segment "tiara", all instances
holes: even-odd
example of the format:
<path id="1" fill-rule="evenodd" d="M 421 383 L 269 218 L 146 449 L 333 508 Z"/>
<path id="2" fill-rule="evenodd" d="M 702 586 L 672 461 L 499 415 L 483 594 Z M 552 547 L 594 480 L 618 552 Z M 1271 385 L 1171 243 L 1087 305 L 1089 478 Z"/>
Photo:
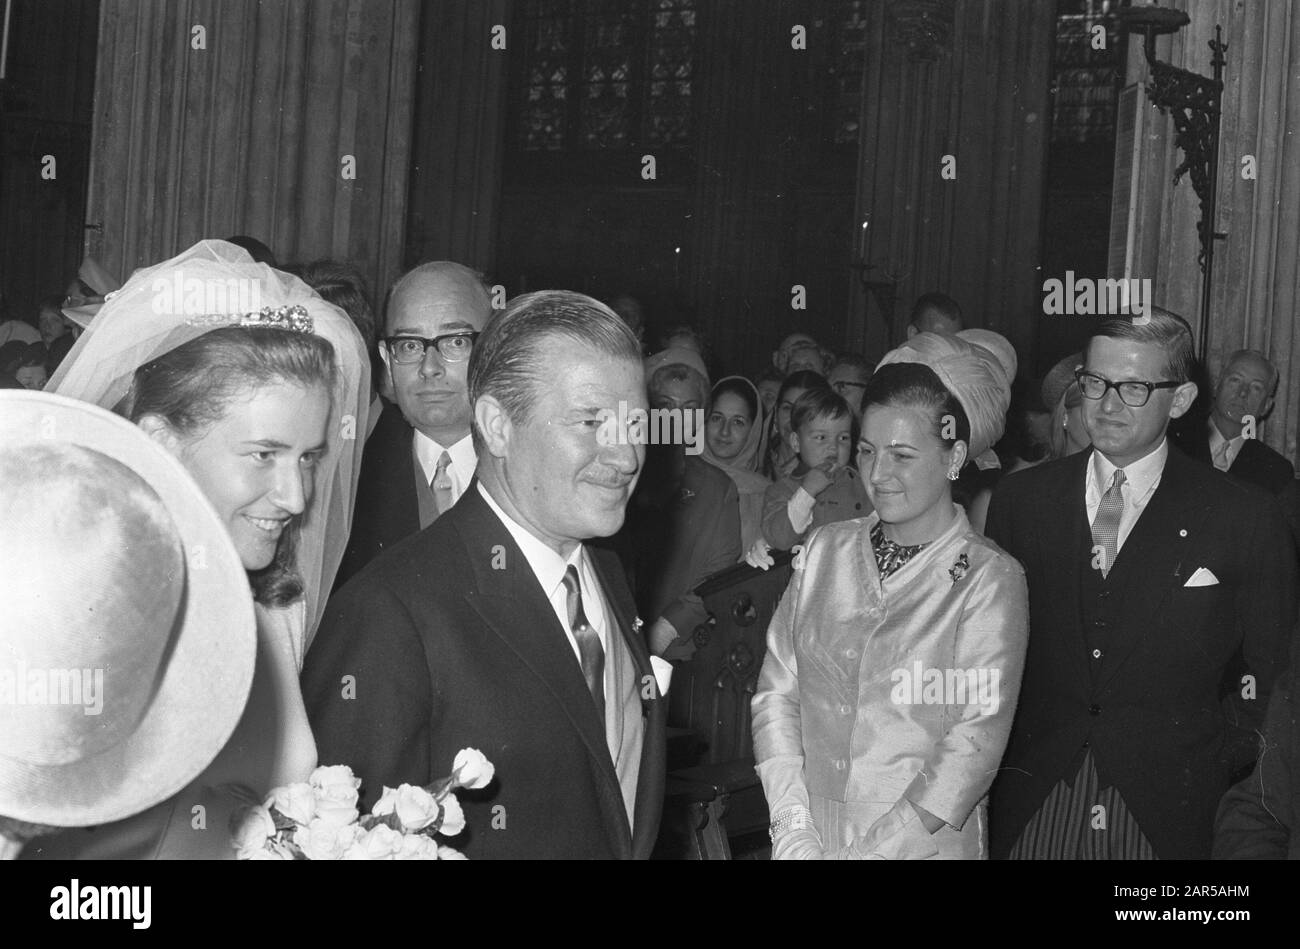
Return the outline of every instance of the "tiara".
<path id="1" fill-rule="evenodd" d="M 283 305 L 278 307 L 265 307 L 257 311 L 241 315 L 238 319 L 237 325 L 245 327 L 262 327 L 282 329 L 307 334 L 314 333 L 314 321 L 302 305 Z"/>

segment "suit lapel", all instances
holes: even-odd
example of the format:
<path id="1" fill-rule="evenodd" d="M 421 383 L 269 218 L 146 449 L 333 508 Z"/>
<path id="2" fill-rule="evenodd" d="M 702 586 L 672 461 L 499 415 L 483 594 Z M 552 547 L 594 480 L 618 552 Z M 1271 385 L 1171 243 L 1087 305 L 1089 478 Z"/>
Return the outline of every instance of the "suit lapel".
<path id="1" fill-rule="evenodd" d="M 644 729 L 635 803 L 632 851 L 634 857 L 648 857 L 657 836 L 663 789 L 657 777 L 664 773 L 666 750 L 663 738 L 666 719 L 666 704 L 660 695 L 646 644 L 636 624 L 635 605 L 613 554 L 589 547 L 588 552 L 613 614 L 612 618 L 631 656 L 636 672 L 636 685 L 642 706 Z M 648 697 L 642 683 L 653 683 L 652 697 Z"/>
<path id="2" fill-rule="evenodd" d="M 379 544 L 384 548 L 420 530 L 418 503 L 415 491 L 414 430 L 406 421 L 397 405 L 389 405 L 382 420 L 384 428 L 376 432 L 374 438 L 383 437 L 381 456 L 376 466 L 377 512 L 383 526 L 380 530 Z"/>
<path id="3" fill-rule="evenodd" d="M 605 723 L 599 718 L 569 641 L 527 560 L 503 524 L 478 493 L 476 478 L 453 509 L 456 528 L 466 549 L 476 581 L 475 588 L 464 595 L 489 629 L 509 646 L 553 698 L 586 746 L 600 793 L 602 815 L 614 847 L 630 846 L 626 811 L 606 739 Z M 499 564 L 504 553 L 504 569 L 493 569 L 494 560 Z"/>
<path id="4" fill-rule="evenodd" d="M 1045 580 L 1054 581 L 1047 600 L 1065 605 L 1064 613 L 1071 628 L 1068 638 L 1080 660 L 1083 673 L 1087 675 L 1087 643 L 1080 617 L 1080 569 L 1086 569 L 1088 564 L 1078 565 L 1075 552 L 1091 550 L 1091 529 L 1088 521 L 1085 497 L 1086 483 L 1086 466 L 1090 462 L 1091 452 L 1081 452 L 1071 458 L 1071 463 L 1062 466 L 1059 483 L 1043 495 L 1040 502 L 1042 506 L 1033 524 L 1039 538 L 1037 553 L 1040 565 L 1062 563 L 1068 565 L 1065 570 L 1045 569 L 1042 574 Z"/>

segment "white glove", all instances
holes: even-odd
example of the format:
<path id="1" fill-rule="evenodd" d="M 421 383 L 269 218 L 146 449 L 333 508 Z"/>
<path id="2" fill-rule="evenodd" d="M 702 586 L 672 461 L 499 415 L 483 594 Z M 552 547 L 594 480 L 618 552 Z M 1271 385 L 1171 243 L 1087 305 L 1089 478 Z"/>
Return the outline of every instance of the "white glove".
<path id="1" fill-rule="evenodd" d="M 764 539 L 758 538 L 744 556 L 744 561 L 749 565 L 764 570 L 770 569 L 776 563 L 770 554 L 771 548 Z"/>
<path id="2" fill-rule="evenodd" d="M 832 859 L 927 859 L 938 855 L 939 849 L 933 835 L 926 830 L 919 816 L 906 799 L 901 799 L 890 811 L 880 818 L 860 837 L 847 847 L 835 854 Z"/>

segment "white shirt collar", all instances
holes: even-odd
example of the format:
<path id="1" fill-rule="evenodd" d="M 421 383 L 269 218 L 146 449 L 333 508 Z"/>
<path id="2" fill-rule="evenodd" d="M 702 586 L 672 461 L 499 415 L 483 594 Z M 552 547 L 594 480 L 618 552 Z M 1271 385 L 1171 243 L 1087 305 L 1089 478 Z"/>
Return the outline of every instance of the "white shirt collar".
<path id="1" fill-rule="evenodd" d="M 1159 447 L 1140 459 L 1124 467 L 1126 486 L 1130 489 L 1128 495 L 1139 507 L 1159 482 L 1169 453 L 1167 438 L 1163 438 Z M 1108 489 L 1117 467 L 1099 451 L 1094 449 L 1089 467 L 1087 491 L 1090 498 L 1095 491 L 1098 498 Z"/>
<path id="2" fill-rule="evenodd" d="M 547 597 L 552 598 L 562 583 L 568 566 L 573 564 L 582 574 L 585 547 L 580 542 L 568 558 L 564 558 L 508 515 L 479 481 L 477 487 L 480 494 L 505 526 L 520 549 Z"/>
<path id="3" fill-rule="evenodd" d="M 1219 430 L 1212 416 L 1208 422 L 1209 436 L 1209 446 L 1212 460 L 1216 453 L 1222 450 L 1222 446 L 1227 445 L 1225 456 L 1229 466 L 1244 443 L 1244 435 L 1240 434 L 1232 439 L 1228 438 Z"/>
<path id="4" fill-rule="evenodd" d="M 473 445 L 472 436 L 468 434 L 449 447 L 443 446 L 423 433 L 416 429 L 414 442 L 416 455 L 426 476 L 425 481 L 431 481 L 436 471 L 438 461 L 444 449 L 449 453 L 451 461 L 449 469 L 457 497 L 468 486 L 477 465 L 477 458 Z"/>

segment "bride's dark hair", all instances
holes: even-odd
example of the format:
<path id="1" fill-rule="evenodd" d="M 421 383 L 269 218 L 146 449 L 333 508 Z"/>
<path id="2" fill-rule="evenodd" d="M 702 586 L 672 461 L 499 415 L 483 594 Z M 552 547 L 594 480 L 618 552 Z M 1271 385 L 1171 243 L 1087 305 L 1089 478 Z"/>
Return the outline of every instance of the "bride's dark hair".
<path id="1" fill-rule="evenodd" d="M 333 346 L 323 337 L 279 328 L 232 326 L 211 330 L 137 369 L 131 388 L 116 411 L 136 423 L 148 415 L 158 416 L 183 437 L 195 437 L 224 416 L 229 401 L 268 385 L 288 383 L 309 387 L 319 385 L 332 393 L 336 378 Z M 268 566 L 248 574 L 255 601 L 270 606 L 283 606 L 303 596 L 304 586 L 295 564 L 300 515 L 281 536 L 274 558 Z"/>

